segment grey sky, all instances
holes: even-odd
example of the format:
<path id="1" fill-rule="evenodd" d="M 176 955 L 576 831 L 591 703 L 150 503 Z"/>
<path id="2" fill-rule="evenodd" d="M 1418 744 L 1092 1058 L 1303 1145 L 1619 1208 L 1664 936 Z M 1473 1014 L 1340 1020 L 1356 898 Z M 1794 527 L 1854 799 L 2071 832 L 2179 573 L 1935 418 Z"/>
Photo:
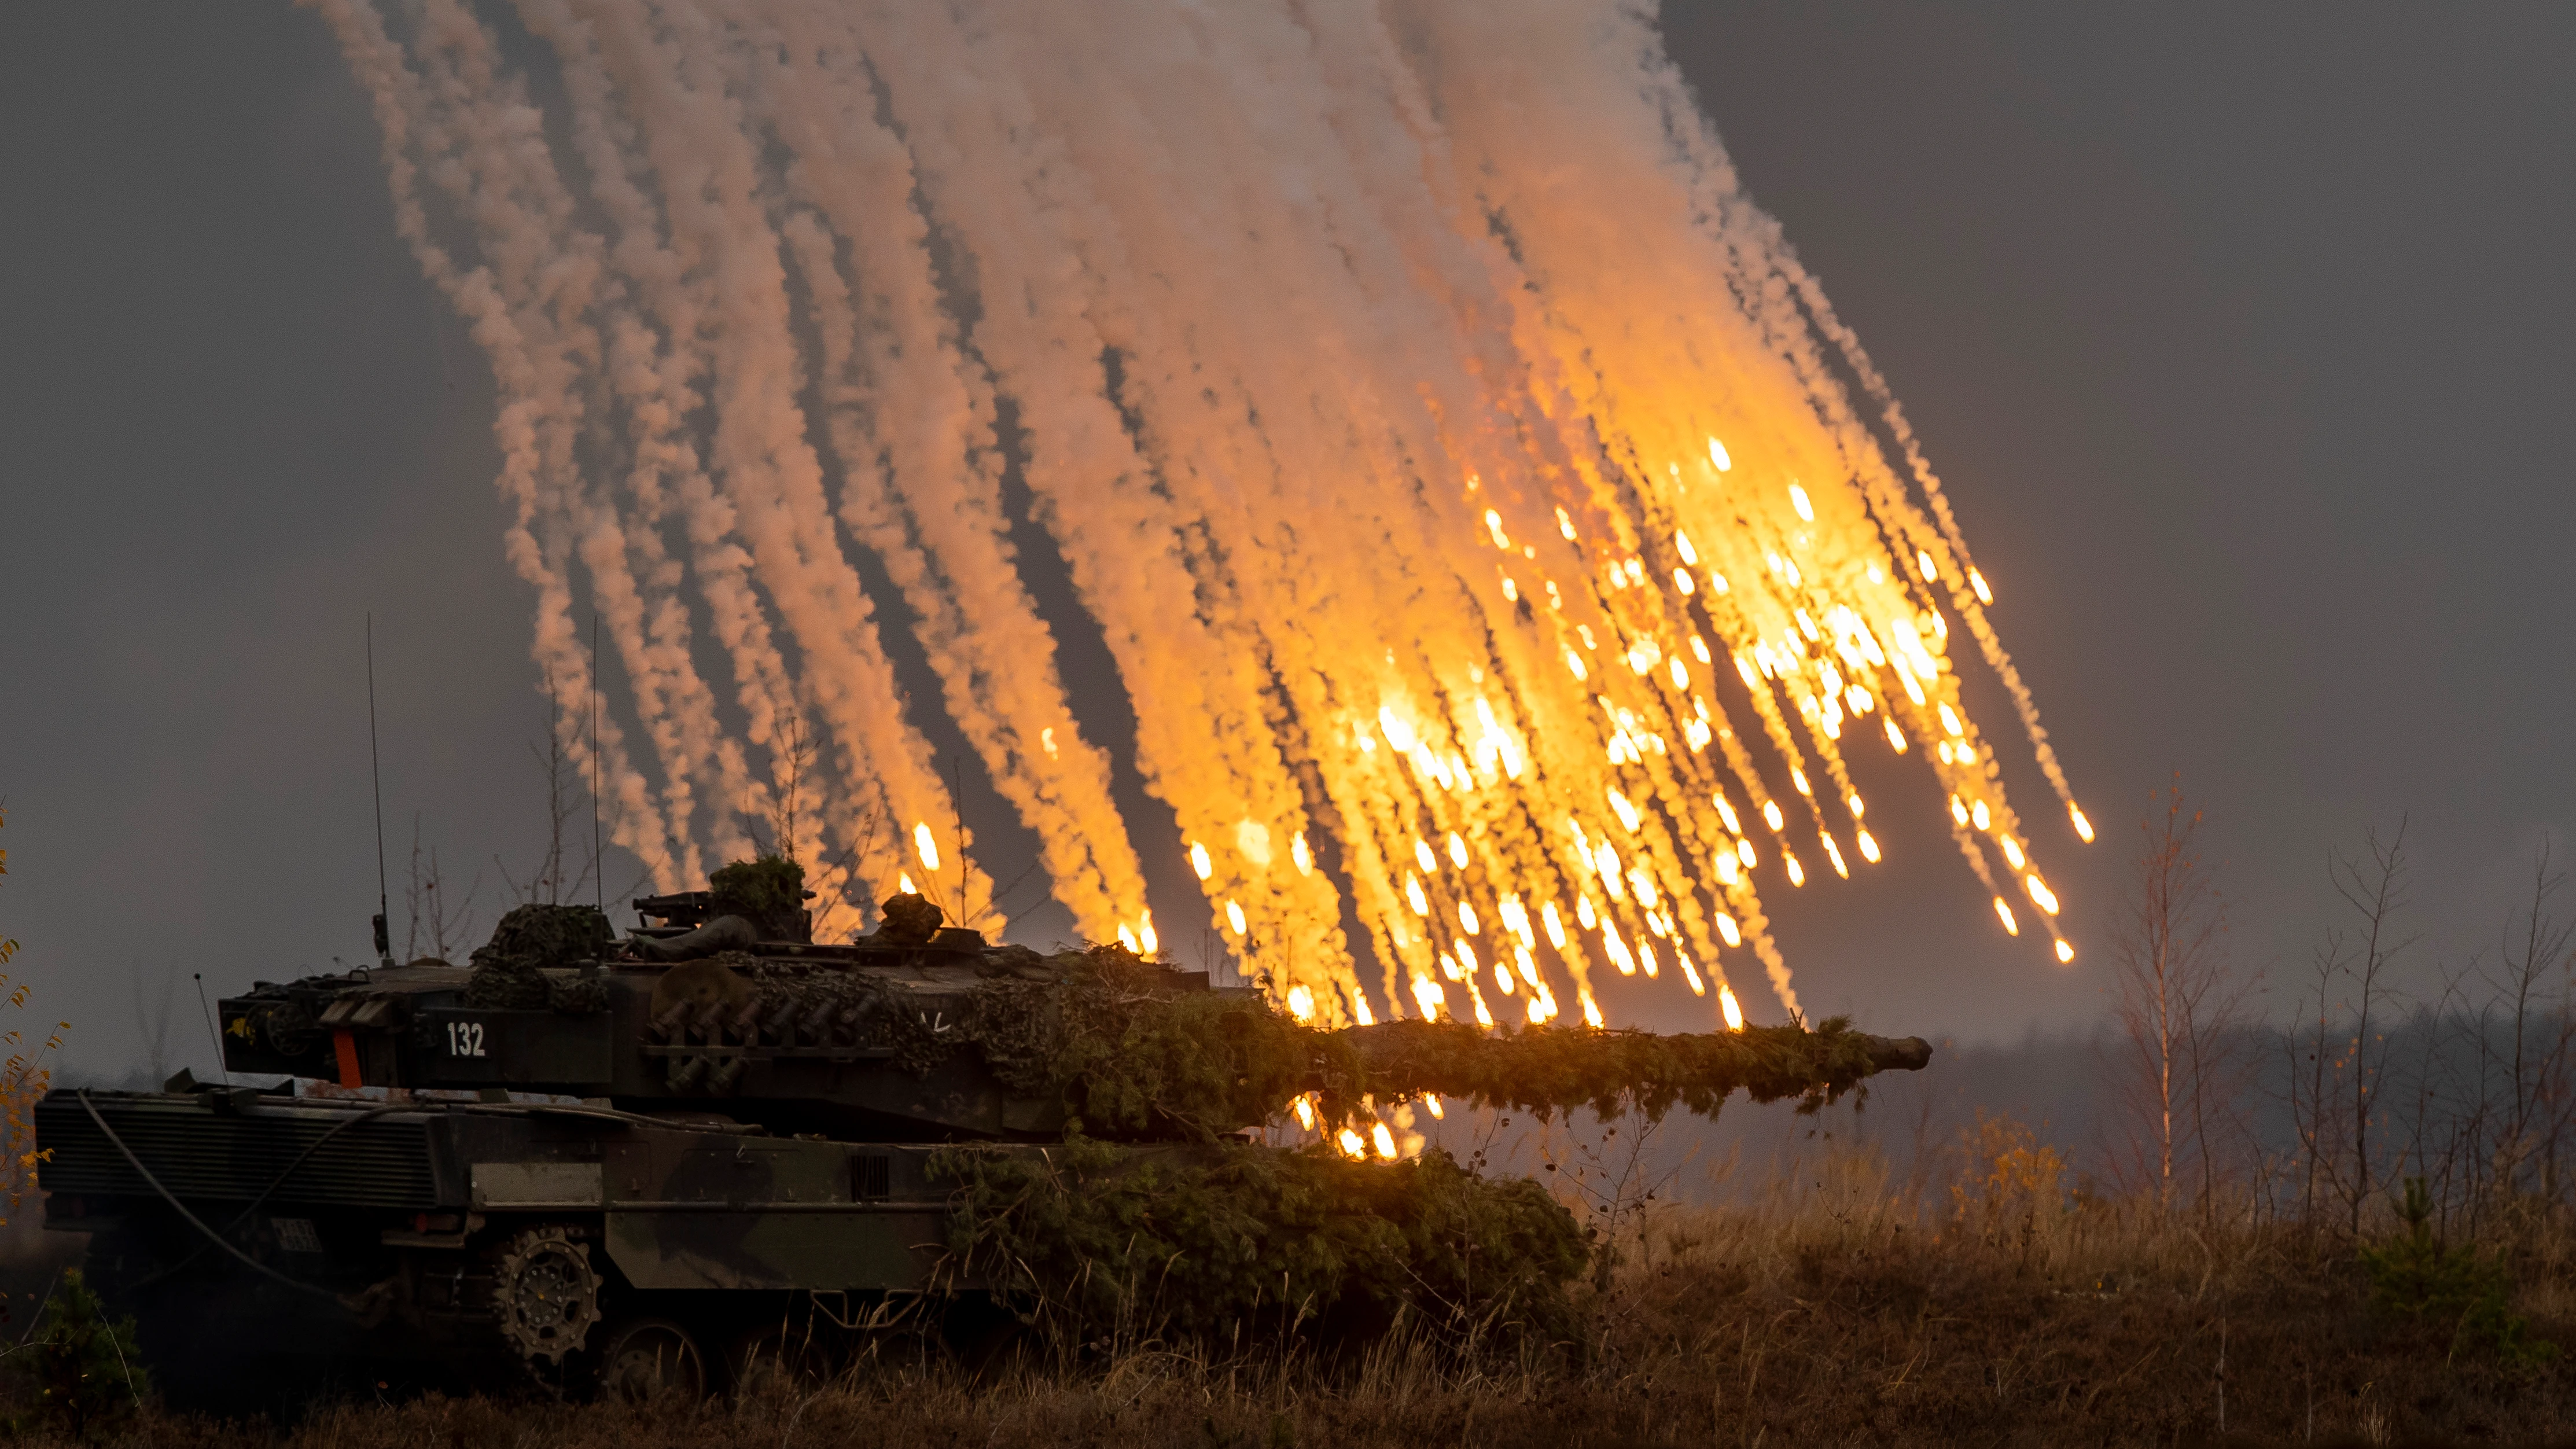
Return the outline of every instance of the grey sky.
<path id="1" fill-rule="evenodd" d="M 2572 614 L 2559 560 L 2576 502 L 2561 484 L 2576 129 L 2561 98 L 2576 12 L 2536 7 L 2363 16 L 2347 8 L 2261 12 L 1675 6 L 1672 44 L 1743 170 L 1904 398 L 2001 598 L 1996 615 L 2105 842 L 2054 872 L 2084 954 L 2071 972 L 1998 938 L 1980 892 L 1935 832 L 1891 829 L 1892 864 L 1857 887 L 1820 882 L 1773 905 L 1812 1004 L 1890 1028 L 2000 1036 L 2097 1012 L 2119 871 L 2148 791 L 2178 766 L 2209 807 L 2247 963 L 2295 966 L 2326 920 L 2325 852 L 2412 812 L 2425 968 L 2490 934 L 2540 833 L 2576 816 L 2565 747 Z M 74 1065 L 110 1070 L 135 1056 L 134 979 L 178 985 L 172 1046 L 205 1054 L 188 973 L 220 990 L 364 955 L 374 887 L 360 628 L 376 613 L 388 831 L 397 898 L 414 820 L 490 917 L 542 842 L 542 799 L 526 746 L 542 729 L 522 588 L 500 558 L 488 381 L 478 355 L 393 236 L 372 124 L 318 22 L 286 5 L 84 5 L 0 11 L 0 783 L 12 869 L 0 907 L 40 1014 L 72 1020 Z M 1919 805 L 1929 778 L 1888 774 L 1870 792 L 1877 818 Z M 1187 919 L 1176 852 L 1159 879 L 1166 919 Z"/>

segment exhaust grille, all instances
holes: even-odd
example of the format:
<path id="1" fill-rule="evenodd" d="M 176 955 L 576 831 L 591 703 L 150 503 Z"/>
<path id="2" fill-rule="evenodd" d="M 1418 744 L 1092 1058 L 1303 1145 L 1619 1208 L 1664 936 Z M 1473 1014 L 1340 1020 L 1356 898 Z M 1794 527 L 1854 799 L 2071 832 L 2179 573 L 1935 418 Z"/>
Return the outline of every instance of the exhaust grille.
<path id="1" fill-rule="evenodd" d="M 891 1157 L 885 1154 L 857 1154 L 851 1159 L 853 1171 L 853 1197 L 860 1201 L 879 1200 L 891 1197 Z"/>
<path id="2" fill-rule="evenodd" d="M 186 1200 L 247 1201 L 256 1196 L 346 1116 L 260 1108 L 254 1116 L 215 1112 L 192 1102 L 94 1096 L 90 1100 L 114 1131 L 172 1194 Z M 437 1207 L 427 1122 L 386 1116 L 350 1126 L 312 1153 L 268 1199 L 278 1204 L 414 1209 Z M 152 1188 L 70 1094 L 57 1092 L 38 1104 L 35 1114 L 38 1145 L 53 1154 L 41 1169 L 41 1184 L 49 1190 L 98 1195 L 155 1196 Z"/>

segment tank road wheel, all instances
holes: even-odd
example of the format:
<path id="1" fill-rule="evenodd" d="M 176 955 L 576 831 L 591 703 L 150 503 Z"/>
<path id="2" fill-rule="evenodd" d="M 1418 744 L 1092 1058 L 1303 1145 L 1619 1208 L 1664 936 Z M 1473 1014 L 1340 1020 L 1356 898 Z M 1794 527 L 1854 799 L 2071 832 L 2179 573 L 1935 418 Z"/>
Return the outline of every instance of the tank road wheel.
<path id="1" fill-rule="evenodd" d="M 617 1323 L 604 1338 L 599 1357 L 598 1384 L 600 1396 L 632 1403 L 646 1402 L 670 1393 L 692 1403 L 705 1398 L 709 1381 L 705 1361 L 693 1337 L 680 1324 L 661 1318 L 636 1318 Z"/>
<path id="2" fill-rule="evenodd" d="M 504 1340 L 535 1369 L 541 1360 L 559 1370 L 566 1355 L 580 1349 L 592 1328 L 600 1321 L 599 1297 L 601 1284 L 585 1245 L 574 1240 L 563 1225 L 545 1225 L 524 1230 L 511 1240 L 498 1261 L 494 1281 L 494 1316 Z"/>

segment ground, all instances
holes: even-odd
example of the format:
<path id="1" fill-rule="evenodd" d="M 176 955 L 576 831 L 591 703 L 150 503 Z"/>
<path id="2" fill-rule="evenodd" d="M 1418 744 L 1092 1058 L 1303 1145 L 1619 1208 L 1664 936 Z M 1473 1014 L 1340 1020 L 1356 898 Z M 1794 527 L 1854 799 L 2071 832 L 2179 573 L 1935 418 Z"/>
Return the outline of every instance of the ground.
<path id="1" fill-rule="evenodd" d="M 1670 1444 L 1797 1445 L 2544 1442 L 2576 1438 L 2567 1364 L 2545 1345 L 2576 1340 L 2568 1224 L 2542 1213 L 2482 1252 L 2508 1272 L 2500 1310 L 2524 1325 L 2516 1350 L 2448 1308 L 2413 1315 L 2377 1297 L 2357 1241 L 2238 1209 L 2158 1211 L 2150 1202 L 1907 1201 L 1859 1166 L 1795 1199 L 1740 1209 L 1673 1208 L 1622 1229 L 1622 1260 L 1580 1293 L 1580 1342 L 1453 1347 L 1405 1334 L 1363 1345 L 1221 1346 L 1099 1341 L 1057 1352 L 1035 1338 L 1019 1354 L 973 1368 L 893 1342 L 828 1380 L 774 1385 L 734 1403 L 571 1406 L 512 1398 L 327 1404 L 294 1426 L 220 1425 L 150 1412 L 110 1433 L 134 1443 L 310 1449 L 517 1443 L 631 1449 L 740 1444 L 931 1446 L 1387 1446 L 1471 1442 L 1483 1449 Z"/>

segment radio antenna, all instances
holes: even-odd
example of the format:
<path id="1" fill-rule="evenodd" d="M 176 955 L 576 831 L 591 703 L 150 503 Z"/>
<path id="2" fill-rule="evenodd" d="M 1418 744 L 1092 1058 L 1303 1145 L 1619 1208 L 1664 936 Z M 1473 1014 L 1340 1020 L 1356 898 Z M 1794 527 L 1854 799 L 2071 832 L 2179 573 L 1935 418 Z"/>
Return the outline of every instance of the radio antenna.
<path id="1" fill-rule="evenodd" d="M 225 1060 L 219 1031 L 203 983 L 203 977 L 200 971 L 194 974 L 194 980 L 208 1027 L 215 1054 L 215 1067 L 222 1075 L 226 1084 L 230 1086 L 230 1072 Z"/>
<path id="2" fill-rule="evenodd" d="M 380 892 L 379 909 L 373 920 L 374 943 L 381 965 L 390 967 L 389 904 L 382 823 L 381 778 L 372 654 L 372 611 L 367 615 L 366 636 L 366 655 L 370 737 L 371 781 L 373 789 Z"/>
<path id="3" fill-rule="evenodd" d="M 601 765 L 599 751 L 599 688 L 597 679 L 599 615 L 595 607 L 589 666 L 590 703 L 590 743 L 593 808 L 594 848 L 592 867 L 597 908 L 604 917 L 604 863 L 601 838 Z"/>

